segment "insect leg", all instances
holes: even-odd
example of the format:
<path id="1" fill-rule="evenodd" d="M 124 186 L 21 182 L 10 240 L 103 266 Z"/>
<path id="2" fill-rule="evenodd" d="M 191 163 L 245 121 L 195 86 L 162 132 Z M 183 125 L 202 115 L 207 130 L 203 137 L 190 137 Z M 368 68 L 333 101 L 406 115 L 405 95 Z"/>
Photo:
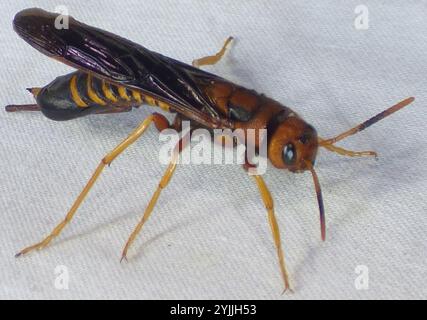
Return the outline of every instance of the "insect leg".
<path id="1" fill-rule="evenodd" d="M 19 256 L 27 253 L 31 251 L 41 249 L 47 246 L 51 242 L 53 238 L 57 237 L 64 228 L 71 220 L 79 207 L 102 172 L 105 166 L 110 165 L 113 161 L 115 159 L 141 136 L 146 130 L 152 122 L 156 123 L 163 120 L 158 115 L 154 114 L 148 117 L 121 143 L 112 151 L 103 158 L 84 188 L 65 217 L 62 222 L 60 222 L 46 238 L 40 242 L 24 249 L 15 256 Z"/>
<path id="2" fill-rule="evenodd" d="M 270 192 L 267 187 L 262 177 L 258 175 L 253 175 L 256 182 L 265 206 L 268 212 L 268 217 L 271 230 L 275 244 L 277 252 L 281 273 L 285 286 L 284 292 L 289 289 L 291 291 L 289 279 L 282 247 L 279 227 L 275 216 L 274 209 L 274 204 Z"/>
<path id="3" fill-rule="evenodd" d="M 202 66 L 209 65 L 213 65 L 220 61 L 221 59 L 224 55 L 227 49 L 228 45 L 232 42 L 233 38 L 234 37 L 229 37 L 225 42 L 221 50 L 216 54 L 212 56 L 209 56 L 198 59 L 193 61 L 192 65 L 197 68 Z"/>
<path id="4" fill-rule="evenodd" d="M 187 133 L 186 137 L 182 138 L 177 144 L 173 153 L 172 158 L 165 172 L 158 185 L 158 186 L 146 208 L 142 218 L 137 225 L 133 231 L 128 239 L 124 248 L 122 252 L 122 256 L 120 261 L 127 260 L 127 254 L 128 250 L 140 232 L 142 228 L 149 218 L 154 208 L 163 189 L 165 189 L 169 183 L 176 169 L 178 157 L 182 150 L 185 148 L 187 140 L 186 138 L 189 133 Z"/>
<path id="5" fill-rule="evenodd" d="M 344 156 L 355 157 L 369 156 L 373 156 L 377 158 L 378 154 L 374 151 L 353 151 L 342 148 L 332 144 L 330 145 L 323 145 L 323 147 L 330 151 Z M 326 140 L 319 138 L 318 137 L 319 143 L 322 147 L 322 143 Z"/>

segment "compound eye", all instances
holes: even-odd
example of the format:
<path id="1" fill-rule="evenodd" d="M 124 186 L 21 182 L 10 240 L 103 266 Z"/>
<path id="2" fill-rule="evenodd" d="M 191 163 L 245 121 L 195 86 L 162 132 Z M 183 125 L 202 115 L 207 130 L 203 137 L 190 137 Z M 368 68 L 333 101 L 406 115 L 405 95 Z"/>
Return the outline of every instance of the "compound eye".
<path id="1" fill-rule="evenodd" d="M 288 165 L 292 165 L 295 163 L 296 157 L 296 153 L 295 146 L 291 143 L 290 143 L 286 145 L 283 150 L 283 159 L 285 164 Z"/>

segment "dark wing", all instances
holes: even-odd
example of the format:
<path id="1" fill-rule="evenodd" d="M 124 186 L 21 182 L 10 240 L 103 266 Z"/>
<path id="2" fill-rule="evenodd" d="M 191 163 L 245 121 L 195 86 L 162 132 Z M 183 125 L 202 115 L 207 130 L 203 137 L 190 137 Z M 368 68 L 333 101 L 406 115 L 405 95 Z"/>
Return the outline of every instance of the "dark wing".
<path id="1" fill-rule="evenodd" d="M 214 75 L 151 51 L 133 42 L 103 30 L 86 25 L 70 17 L 64 17 L 69 19 L 67 28 L 57 28 L 63 21 L 63 17 L 57 14 L 34 8 L 21 11 L 14 18 L 14 28 L 21 37 L 36 49 L 49 56 L 81 70 L 92 73 L 99 77 L 115 83 L 139 89 L 159 99 L 172 105 L 175 111 L 190 119 L 209 127 L 232 126 L 227 119 L 221 118 L 212 102 L 201 87 L 216 79 L 224 80 Z"/>

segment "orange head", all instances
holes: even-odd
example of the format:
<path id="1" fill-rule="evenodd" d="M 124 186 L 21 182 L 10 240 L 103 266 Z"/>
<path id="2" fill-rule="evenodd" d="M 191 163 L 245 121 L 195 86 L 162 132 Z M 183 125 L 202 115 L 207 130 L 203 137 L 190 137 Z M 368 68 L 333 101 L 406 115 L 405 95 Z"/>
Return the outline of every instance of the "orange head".
<path id="1" fill-rule="evenodd" d="M 282 118 L 280 116 L 275 119 L 275 123 L 268 142 L 268 157 L 271 162 L 276 168 L 289 170 L 292 172 L 300 172 L 311 169 L 309 168 L 314 165 L 318 148 L 318 139 L 316 130 L 310 125 L 300 118 L 296 116 L 286 116 Z"/>
<path id="2" fill-rule="evenodd" d="M 311 172 L 316 192 L 320 214 L 321 236 L 324 241 L 326 232 L 324 207 L 319 180 L 315 171 L 314 166 L 318 148 L 319 146 L 343 155 L 360 156 L 376 156 L 376 153 L 371 151 L 363 152 L 353 152 L 334 146 L 334 144 L 369 127 L 377 122 L 407 106 L 414 101 L 414 97 L 409 97 L 378 114 L 353 128 L 333 138 L 325 140 L 318 137 L 315 129 L 300 118 L 289 109 L 285 109 L 271 120 L 268 126 L 268 158 L 274 166 L 280 169 L 286 169 L 295 172 L 302 172 L 308 170 Z"/>
<path id="3" fill-rule="evenodd" d="M 314 169 L 315 161 L 319 145 L 317 133 L 315 129 L 295 114 L 289 111 L 285 111 L 278 115 L 269 126 L 269 135 L 267 151 L 269 160 L 277 168 L 282 169 L 286 169 L 292 172 L 301 172 L 309 170 L 311 173 L 315 187 L 318 203 L 320 215 L 321 237 L 325 241 L 326 234 L 325 215 L 321 189 L 318 177 Z"/>

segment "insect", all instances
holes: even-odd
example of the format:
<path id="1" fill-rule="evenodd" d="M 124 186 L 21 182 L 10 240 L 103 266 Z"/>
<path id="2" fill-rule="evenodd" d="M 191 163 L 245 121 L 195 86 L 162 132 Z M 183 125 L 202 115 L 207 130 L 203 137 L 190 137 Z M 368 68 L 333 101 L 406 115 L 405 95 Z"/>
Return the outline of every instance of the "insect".
<path id="1" fill-rule="evenodd" d="M 415 101 L 412 97 L 406 99 L 353 128 L 331 139 L 320 138 L 315 129 L 289 108 L 272 99 L 200 69 L 201 66 L 214 64 L 222 58 L 232 38 L 228 39 L 221 50 L 215 55 L 195 60 L 192 66 L 164 56 L 111 33 L 86 25 L 70 17 L 68 29 L 55 29 L 55 21 L 59 15 L 38 9 L 26 9 L 16 15 L 13 23 L 15 31 L 29 44 L 46 55 L 76 68 L 75 72 L 57 78 L 45 87 L 29 89 L 37 103 L 30 105 L 10 105 L 6 107 L 7 112 L 24 111 L 40 111 L 50 119 L 61 121 L 74 119 L 92 114 L 101 114 L 127 112 L 146 103 L 175 114 L 175 121 L 171 124 L 162 114 L 156 113 L 149 116 L 122 142 L 102 159 L 95 171 L 65 217 L 48 236 L 38 243 L 22 250 L 17 257 L 45 247 L 57 236 L 71 220 L 105 167 L 109 165 L 153 124 L 160 130 L 171 128 L 181 129 L 182 120 L 191 120 L 192 126 L 210 129 L 220 128 L 250 130 L 267 129 L 267 156 L 274 167 L 297 173 L 307 171 L 312 174 L 320 215 L 321 240 L 326 240 L 325 214 L 320 183 L 314 167 L 317 154 L 320 147 L 345 156 L 377 156 L 373 151 L 352 151 L 336 146 L 338 142 L 361 131 Z M 272 197 L 261 175 L 253 175 L 266 209 L 285 289 L 291 288 L 280 237 L 279 227 L 276 219 Z M 126 258 L 129 248 L 150 216 L 162 190 L 168 185 L 176 169 L 176 158 L 185 146 L 180 140 L 168 167 L 139 222 L 130 236 L 122 252 L 122 259 Z M 254 141 L 255 147 L 260 148 L 261 141 Z M 243 168 L 248 169 L 248 162 Z"/>

